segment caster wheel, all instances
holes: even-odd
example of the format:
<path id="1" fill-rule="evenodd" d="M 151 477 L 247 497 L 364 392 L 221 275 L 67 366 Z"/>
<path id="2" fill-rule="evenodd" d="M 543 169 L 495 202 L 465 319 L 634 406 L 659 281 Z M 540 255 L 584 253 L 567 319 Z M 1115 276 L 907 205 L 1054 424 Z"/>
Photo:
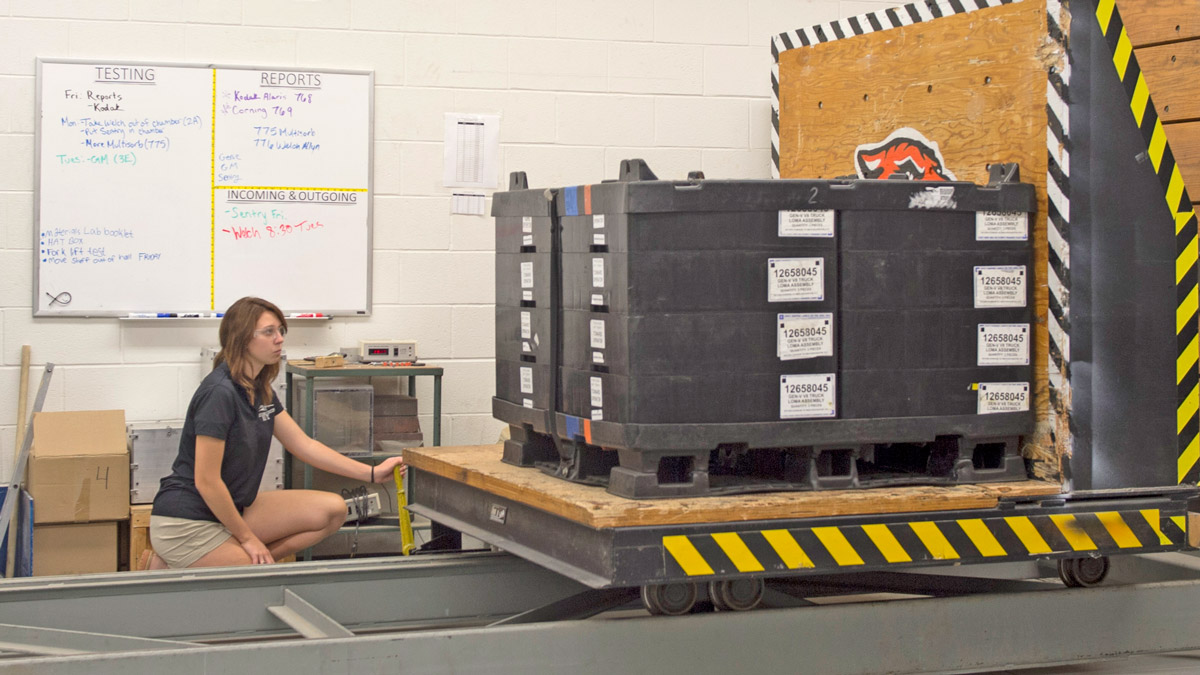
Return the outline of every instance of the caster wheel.
<path id="1" fill-rule="evenodd" d="M 755 608 L 762 600 L 764 589 L 764 583 L 762 579 L 735 579 L 735 580 L 710 581 L 708 591 L 713 604 L 717 609 L 725 611 L 745 611 Z"/>
<path id="2" fill-rule="evenodd" d="M 1058 561 L 1058 569 L 1060 578 L 1067 587 L 1090 587 L 1098 585 L 1105 579 L 1109 570 L 1109 559 L 1105 556 L 1090 558 L 1079 558 L 1063 559 Z"/>
<path id="3" fill-rule="evenodd" d="M 689 613 L 695 605 L 698 595 L 698 589 L 694 583 L 685 583 L 681 582 L 661 585 L 646 585 L 642 587 L 641 592 L 643 603 L 650 614 L 679 616 Z"/>

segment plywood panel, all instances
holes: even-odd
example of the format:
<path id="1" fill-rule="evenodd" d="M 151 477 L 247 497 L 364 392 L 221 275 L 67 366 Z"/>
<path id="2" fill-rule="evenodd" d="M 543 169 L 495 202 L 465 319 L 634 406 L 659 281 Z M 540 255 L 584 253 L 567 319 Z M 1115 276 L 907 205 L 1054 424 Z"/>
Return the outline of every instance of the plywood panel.
<path id="1" fill-rule="evenodd" d="M 1185 185 L 1200 191 L 1200 122 L 1171 123 L 1165 126 L 1165 131 L 1173 154 L 1180 169 Z"/>
<path id="2" fill-rule="evenodd" d="M 857 145 L 881 141 L 897 128 L 912 127 L 939 145 L 946 166 L 960 180 L 986 184 L 989 163 L 1012 162 L 1020 163 L 1022 179 L 1036 186 L 1039 212 L 1033 228 L 1035 295 L 1035 405 L 1040 421 L 1048 417 L 1047 246 L 1046 240 L 1047 106 L 1047 70 L 1064 68 L 1067 57 L 1047 33 L 1045 1 L 1029 0 L 780 53 L 779 67 L 780 93 L 780 175 L 784 178 L 826 178 L 855 174 L 854 153 Z M 1034 469 L 1039 476 L 1056 476 L 1059 450 L 1051 447 L 1049 433 L 1039 425 L 1039 433 L 1027 441 L 1028 454 L 1043 461 Z"/>
<path id="3" fill-rule="evenodd" d="M 549 476 L 534 468 L 522 468 L 502 463 L 503 445 L 416 448 L 405 450 L 406 463 L 415 469 L 425 471 L 498 495 L 594 528 L 752 521 L 756 520 L 937 511 L 995 507 L 1000 499 L 1008 497 L 1052 495 L 1061 492 L 1059 484 L 1039 481 L 936 487 L 929 486 L 812 492 L 782 492 L 749 495 L 633 500 L 611 495 L 600 487 L 580 485 Z"/>
<path id="4" fill-rule="evenodd" d="M 1142 70 L 1152 99 L 1160 117 L 1164 122 L 1168 122 L 1200 118 L 1200 38 L 1187 41 L 1139 49 L 1134 53 Z"/>
<path id="5" fill-rule="evenodd" d="M 1116 4 L 1130 39 L 1135 47 L 1176 40 L 1200 37 L 1200 0 L 1124 0 Z"/>
<path id="6" fill-rule="evenodd" d="M 947 164 L 960 180 L 985 183 L 990 162 L 1019 162 L 1027 178 L 1045 168 L 1045 73 L 1038 55 L 1045 34 L 1044 3 L 1023 2 L 784 52 L 780 56 L 780 168 L 782 178 L 827 178 L 854 173 L 853 150 L 861 143 L 880 141 L 897 128 L 911 126 L 939 144 Z"/>

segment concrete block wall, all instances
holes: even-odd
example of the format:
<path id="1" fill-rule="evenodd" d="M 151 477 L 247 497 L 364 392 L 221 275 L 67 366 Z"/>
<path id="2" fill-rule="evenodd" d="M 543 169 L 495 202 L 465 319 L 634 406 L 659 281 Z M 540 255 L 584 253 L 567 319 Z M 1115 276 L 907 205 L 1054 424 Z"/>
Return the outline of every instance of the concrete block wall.
<path id="1" fill-rule="evenodd" d="M 0 476 L 7 480 L 15 448 L 20 348 L 32 345 L 31 400 L 45 362 L 57 363 L 45 410 L 124 409 L 129 422 L 179 421 L 201 376 L 200 349 L 216 343 L 216 322 L 133 323 L 109 319 L 33 319 L 31 311 L 34 227 L 35 57 L 354 69 L 375 71 L 373 316 L 294 324 L 285 347 L 292 357 L 324 353 L 367 337 L 416 338 L 422 360 L 444 365 L 443 443 L 452 444 L 494 443 L 502 426 L 489 415 L 493 389 L 493 235 L 490 217 L 449 215 L 449 189 L 441 186 L 443 112 L 501 114 L 501 186 L 510 171 L 525 170 L 534 186 L 585 183 L 615 177 L 620 159 L 643 157 L 661 177 L 674 178 L 698 169 L 715 178 L 765 178 L 770 176 L 770 34 L 895 5 L 862 0 L 149 0 L 0 0 Z M 424 429 L 429 435 L 431 381 L 418 378 Z"/>

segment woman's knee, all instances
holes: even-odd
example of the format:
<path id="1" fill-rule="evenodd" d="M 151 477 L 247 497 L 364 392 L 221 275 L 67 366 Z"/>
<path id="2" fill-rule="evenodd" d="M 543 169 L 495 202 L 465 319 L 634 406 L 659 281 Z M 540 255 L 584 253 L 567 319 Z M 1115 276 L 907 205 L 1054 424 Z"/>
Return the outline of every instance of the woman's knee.
<path id="1" fill-rule="evenodd" d="M 337 530 L 345 521 L 347 512 L 347 508 L 345 500 L 335 493 L 321 493 L 320 507 L 326 515 L 327 522 L 326 529 Z"/>

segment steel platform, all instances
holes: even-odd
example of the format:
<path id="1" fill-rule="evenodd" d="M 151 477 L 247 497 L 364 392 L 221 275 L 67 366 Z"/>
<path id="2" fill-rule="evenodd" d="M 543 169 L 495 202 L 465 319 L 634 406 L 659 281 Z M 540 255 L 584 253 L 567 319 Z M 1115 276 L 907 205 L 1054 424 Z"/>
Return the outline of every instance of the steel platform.
<path id="1" fill-rule="evenodd" d="M 818 575 L 770 583 L 764 608 L 747 612 L 700 612 L 684 617 L 652 617 L 631 603 L 628 592 L 591 590 L 510 555 L 491 552 L 270 566 L 0 581 L 0 671 L 54 675 L 96 673 L 201 675 L 255 672 L 306 674 L 491 672 L 600 673 L 653 671 L 659 673 L 762 672 L 876 673 L 959 672 L 1078 662 L 1140 654 L 1200 649 L 1200 636 L 1190 622 L 1200 602 L 1200 559 L 1180 552 L 1117 557 L 1104 587 L 1065 589 L 1044 565 L 1021 563 L 947 568 L 939 574 L 885 572 Z"/>
<path id="2" fill-rule="evenodd" d="M 532 469 L 504 466 L 488 447 L 415 450 L 408 455 L 410 510 L 596 589 L 747 578 L 771 578 L 853 571 L 889 571 L 935 566 L 1068 559 L 1188 549 L 1187 499 L 1197 493 L 1191 486 L 1062 494 L 1041 488 L 990 492 L 987 499 L 967 500 L 960 495 L 980 496 L 971 488 L 926 488 L 915 492 L 898 489 L 891 494 L 894 504 L 871 501 L 878 492 L 852 491 L 714 502 L 713 498 L 655 501 L 656 518 L 645 517 L 639 503 L 607 495 L 602 488 L 567 483 Z M 895 510 L 917 502 L 899 500 L 899 496 L 918 494 L 926 511 Z M 706 503 L 730 505 L 727 510 L 696 514 Z M 842 503 L 858 499 L 861 511 L 851 513 Z M 965 503 L 987 504 L 973 508 L 945 506 Z"/>

